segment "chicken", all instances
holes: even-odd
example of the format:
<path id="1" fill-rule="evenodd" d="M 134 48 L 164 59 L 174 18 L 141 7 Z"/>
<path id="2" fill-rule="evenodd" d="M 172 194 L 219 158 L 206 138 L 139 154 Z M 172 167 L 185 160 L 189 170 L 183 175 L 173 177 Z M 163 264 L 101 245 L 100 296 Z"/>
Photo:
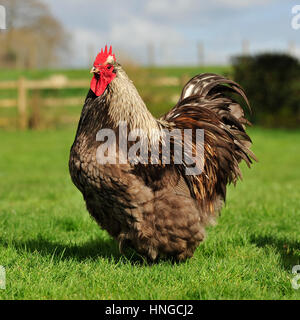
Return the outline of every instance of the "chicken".
<path id="1" fill-rule="evenodd" d="M 132 248 L 141 255 L 153 261 L 160 257 L 172 258 L 181 261 L 193 256 L 195 249 L 204 239 L 206 225 L 214 224 L 225 200 L 227 184 L 236 182 L 241 175 L 239 164 L 243 159 L 249 167 L 255 156 L 250 150 L 251 140 L 245 131 L 245 125 L 250 123 L 245 119 L 242 107 L 232 97 L 238 95 L 249 108 L 248 101 L 242 88 L 238 84 L 219 75 L 209 73 L 196 75 L 184 87 L 179 100 L 175 107 L 160 119 L 155 119 L 149 111 L 133 84 L 117 61 L 111 49 L 106 48 L 97 55 L 92 70 L 93 76 L 90 89 L 85 101 L 74 142 L 71 148 L 69 164 L 70 174 L 73 182 L 83 195 L 87 209 L 96 222 L 118 242 L 121 254 L 128 247 Z M 192 165 L 188 157 L 176 163 L 176 151 L 178 146 L 184 147 L 189 145 L 194 155 L 197 150 L 203 150 L 197 156 L 201 161 Z M 143 159 L 137 141 L 145 141 L 148 146 L 158 143 L 158 158 L 152 159 L 148 151 Z M 170 161 L 164 161 L 163 147 L 167 144 L 166 134 L 176 128 L 179 135 L 170 138 Z M 185 139 L 179 139 L 187 128 L 193 135 L 184 145 Z M 104 140 L 98 132 L 114 133 L 115 137 L 108 144 L 109 133 Z M 135 145 L 136 155 L 129 161 L 127 150 Z M 140 132 L 136 140 L 128 139 L 129 132 Z M 198 129 L 204 133 L 204 138 L 199 142 L 195 133 Z M 187 169 L 194 169 L 193 173 L 187 174 Z M 119 130 L 126 123 L 125 131 Z M 124 138 L 121 146 L 120 138 Z"/>

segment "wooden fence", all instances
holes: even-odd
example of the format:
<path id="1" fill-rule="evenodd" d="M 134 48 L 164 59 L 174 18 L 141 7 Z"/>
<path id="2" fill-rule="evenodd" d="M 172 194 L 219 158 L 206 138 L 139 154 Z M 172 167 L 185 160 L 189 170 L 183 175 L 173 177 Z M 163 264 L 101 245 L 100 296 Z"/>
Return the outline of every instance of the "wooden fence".
<path id="1" fill-rule="evenodd" d="M 28 126 L 28 91 L 31 90 L 54 89 L 77 88 L 88 88 L 91 81 L 87 79 L 81 80 L 70 80 L 63 76 L 56 76 L 48 79 L 42 80 L 29 80 L 21 76 L 17 81 L 6 81 L 0 82 L 0 90 L 15 89 L 17 90 L 17 99 L 0 99 L 0 108 L 9 108 L 17 106 L 18 120 L 18 125 L 19 129 L 26 129 Z M 49 106 L 56 105 L 78 105 L 82 103 L 82 99 L 77 97 L 78 98 L 47 98 L 43 99 L 43 105 Z"/>
<path id="2" fill-rule="evenodd" d="M 13 99 L 0 99 L 0 108 L 8 108 L 17 107 L 17 124 L 19 129 L 23 130 L 28 128 L 29 124 L 28 103 L 29 105 L 28 96 L 28 91 L 31 90 L 56 89 L 77 88 L 88 88 L 90 84 L 90 79 L 71 80 L 62 75 L 55 75 L 50 78 L 42 80 L 31 80 L 21 77 L 15 81 L 4 81 L 0 82 L 0 90 L 14 89 L 17 90 L 17 98 Z M 42 106 L 65 106 L 80 105 L 84 102 L 82 97 L 70 97 L 66 98 L 42 98 Z M 183 80 L 175 77 L 167 77 L 165 78 L 161 78 L 155 79 L 155 85 L 162 86 L 176 86 L 182 83 L 182 80 L 186 81 L 186 76 Z"/>

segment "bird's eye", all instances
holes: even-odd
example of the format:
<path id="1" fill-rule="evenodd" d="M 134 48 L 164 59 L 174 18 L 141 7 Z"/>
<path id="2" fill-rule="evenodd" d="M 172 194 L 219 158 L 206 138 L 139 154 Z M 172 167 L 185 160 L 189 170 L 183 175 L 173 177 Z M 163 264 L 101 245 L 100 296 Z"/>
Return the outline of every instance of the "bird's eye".
<path id="1" fill-rule="evenodd" d="M 108 65 L 107 68 L 109 71 L 112 67 L 112 65 Z"/>

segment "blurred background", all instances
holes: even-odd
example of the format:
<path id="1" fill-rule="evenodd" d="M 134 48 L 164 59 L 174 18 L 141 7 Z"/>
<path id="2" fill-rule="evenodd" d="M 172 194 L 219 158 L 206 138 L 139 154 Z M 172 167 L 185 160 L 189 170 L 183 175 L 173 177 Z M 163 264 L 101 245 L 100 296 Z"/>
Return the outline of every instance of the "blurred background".
<path id="1" fill-rule="evenodd" d="M 0 0 L 0 264 L 7 268 L 7 290 L 0 290 L 0 299 L 63 299 L 67 298 L 118 299 L 203 299 L 261 299 L 299 299 L 300 292 L 291 288 L 291 271 L 294 265 L 300 265 L 300 73 L 300 1 L 280 0 L 162 0 L 141 1 L 66 0 Z M 253 142 L 252 150 L 260 160 L 249 169 L 242 163 L 243 183 L 228 187 L 227 201 L 217 227 L 209 229 L 207 240 L 198 248 L 194 259 L 180 265 L 160 264 L 148 267 L 131 265 L 127 258 L 122 260 L 116 243 L 89 218 L 81 195 L 71 181 L 68 168 L 69 154 L 84 101 L 90 86 L 91 76 L 90 71 L 96 55 L 106 44 L 111 45 L 116 56 L 135 84 L 151 112 L 158 117 L 176 104 L 183 86 L 192 76 L 204 72 L 218 73 L 236 81 L 244 87 L 252 108 L 248 117 L 254 125 L 246 129 Z"/>
<path id="2" fill-rule="evenodd" d="M 261 126 L 292 128 L 300 126 L 299 93 L 300 21 L 295 1 L 263 0 L 251 1 L 215 0 L 209 1 L 187 0 L 117 1 L 111 2 L 95 0 L 2 0 L 0 3 L 6 10 L 6 29 L 0 30 L 0 128 L 39 129 L 73 126 L 79 118 L 80 110 L 89 86 L 90 77 L 89 70 L 97 53 L 105 44 L 112 45 L 117 58 L 123 64 L 148 106 L 155 116 L 161 115 L 176 103 L 183 85 L 192 76 L 202 72 L 213 72 L 223 74 L 240 82 L 246 91 L 253 109 L 252 122 Z"/>

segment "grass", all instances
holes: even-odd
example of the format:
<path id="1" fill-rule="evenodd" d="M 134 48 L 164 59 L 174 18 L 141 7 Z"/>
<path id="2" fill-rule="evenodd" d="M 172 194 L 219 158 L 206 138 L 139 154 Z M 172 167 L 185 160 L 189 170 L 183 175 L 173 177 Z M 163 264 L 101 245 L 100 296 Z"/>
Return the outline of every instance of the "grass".
<path id="1" fill-rule="evenodd" d="M 187 66 L 156 67 L 140 67 L 126 66 L 125 64 L 124 69 L 128 71 L 132 77 L 136 71 L 145 73 L 149 74 L 153 77 L 170 76 L 179 77 L 186 73 L 190 77 L 200 72 L 214 72 L 222 74 L 224 73 L 228 73 L 232 70 L 230 66 Z M 0 81 L 9 80 L 17 80 L 21 75 L 29 79 L 43 79 L 53 76 L 51 75 L 62 74 L 71 79 L 75 79 L 90 78 L 89 67 L 85 69 L 47 69 L 43 70 L 39 69 L 35 70 L 23 70 L 1 69 L 0 76 Z"/>
<path id="2" fill-rule="evenodd" d="M 244 181 L 238 183 L 237 188 L 229 187 L 227 202 L 216 227 L 209 228 L 206 241 L 198 247 L 193 258 L 183 263 L 173 264 L 167 260 L 150 265 L 134 256 L 120 256 L 115 242 L 91 220 L 85 208 L 82 196 L 72 184 L 68 172 L 68 154 L 75 132 L 75 128 L 59 130 L 15 132 L 0 131 L 1 149 L 0 168 L 0 265 L 5 266 L 7 275 L 6 290 L 0 290 L 0 299 L 300 299 L 300 290 L 291 289 L 292 266 L 300 263 L 300 178 L 299 131 L 266 130 L 254 128 L 249 131 L 254 142 L 254 150 L 260 160 L 250 171 L 243 165 Z"/>

